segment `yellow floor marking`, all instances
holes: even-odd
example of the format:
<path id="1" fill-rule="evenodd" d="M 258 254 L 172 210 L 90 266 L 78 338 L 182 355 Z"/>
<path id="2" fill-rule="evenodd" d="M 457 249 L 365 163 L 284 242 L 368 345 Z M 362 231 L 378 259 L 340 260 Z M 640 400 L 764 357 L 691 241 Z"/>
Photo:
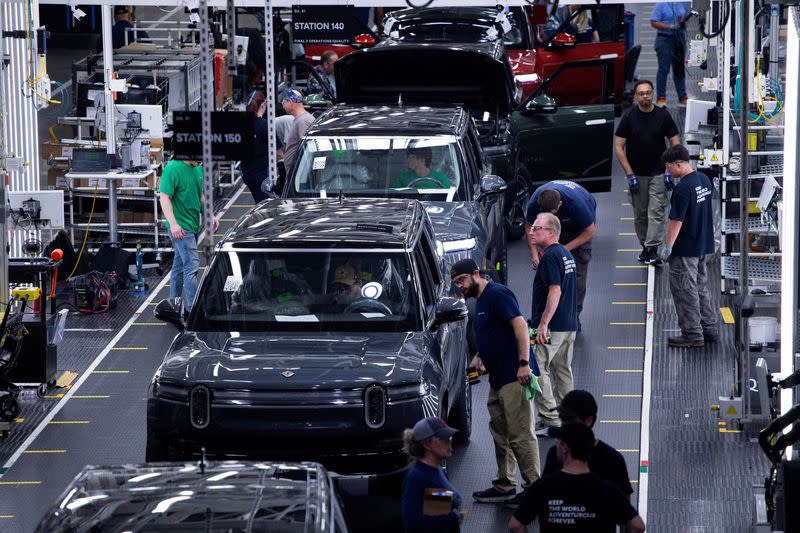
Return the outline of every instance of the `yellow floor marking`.
<path id="1" fill-rule="evenodd" d="M 642 350 L 645 348 L 642 346 L 608 346 L 607 349 L 612 350 Z"/>
<path id="2" fill-rule="evenodd" d="M 634 484 L 638 484 L 639 482 L 639 480 L 630 480 L 629 479 L 630 483 Z"/>
<path id="3" fill-rule="evenodd" d="M 603 394 L 602 397 L 613 398 L 640 398 L 643 396 L 640 394 Z"/>
<path id="4" fill-rule="evenodd" d="M 241 195 L 242 194 L 245 194 L 252 195 L 252 192 L 250 191 L 242 191 Z"/>
<path id="5" fill-rule="evenodd" d="M 638 449 L 620 449 L 616 450 L 619 451 L 621 453 L 638 453 L 641 451 Z"/>
<path id="6" fill-rule="evenodd" d="M 94 373 L 92 374 L 127 374 L 131 371 L 127 370 L 96 370 L 92 372 Z"/>
<path id="7" fill-rule="evenodd" d="M 15 515 L 0 515 L 0 519 L 14 519 L 15 517 Z"/>
<path id="8" fill-rule="evenodd" d="M 723 428 L 719 428 L 719 432 L 722 433 L 740 433 L 743 431 L 741 430 L 731 430 Z"/>
<path id="9" fill-rule="evenodd" d="M 618 235 L 621 236 L 636 236 L 636 233 L 634 232 L 619 232 Z"/>
<path id="10" fill-rule="evenodd" d="M 641 373 L 644 371 L 640 369 L 606 369 L 605 372 L 608 373 Z"/>
<path id="11" fill-rule="evenodd" d="M 627 207 L 633 206 L 628 202 L 624 202 L 620 204 L 622 205 L 620 206 L 629 206 Z"/>
<path id="12" fill-rule="evenodd" d="M 152 302 L 148 302 L 148 305 L 152 305 L 155 306 L 159 304 L 161 302 L 159 301 L 154 301 Z"/>
<path id="13" fill-rule="evenodd" d="M 612 305 L 646 305 L 647 301 L 634 301 L 630 302 L 620 301 L 614 301 L 613 300 Z"/>
<path id="14" fill-rule="evenodd" d="M 41 481 L 0 481 L 0 485 L 38 485 L 42 483 Z"/>
<path id="15" fill-rule="evenodd" d="M 15 423 L 23 423 L 25 420 L 25 418 L 16 418 L 15 421 Z"/>
<path id="16" fill-rule="evenodd" d="M 74 399 L 106 399 L 110 398 L 110 395 L 75 395 L 71 397 Z"/>
<path id="17" fill-rule="evenodd" d="M 623 192 L 627 193 L 628 191 L 629 193 L 629 189 L 623 189 Z"/>
<path id="18" fill-rule="evenodd" d="M 147 347 L 113 347 L 112 350 L 119 351 L 146 351 L 150 349 Z"/>
<path id="19" fill-rule="evenodd" d="M 600 423 L 613 423 L 632 424 L 639 424 L 642 422 L 639 420 L 600 420 Z"/>
<path id="20" fill-rule="evenodd" d="M 617 252 L 641 252 L 641 249 L 633 248 L 621 248 L 617 249 Z"/>
<path id="21" fill-rule="evenodd" d="M 167 323 L 159 322 L 135 322 L 131 325 L 138 326 L 165 326 L 166 324 Z"/>
<path id="22" fill-rule="evenodd" d="M 623 221 L 633 221 L 634 219 L 634 217 L 620 217 L 620 220 Z"/>
<path id="23" fill-rule="evenodd" d="M 621 269 L 645 269 L 649 267 L 646 265 L 616 265 L 616 268 Z"/>
<path id="24" fill-rule="evenodd" d="M 235 222 L 239 219 L 229 218 L 219 218 L 221 219 L 217 219 L 221 222 Z"/>
<path id="25" fill-rule="evenodd" d="M 89 424 L 89 420 L 64 420 L 62 421 L 50 421 L 49 424 L 64 425 L 88 424 Z"/>
<path id="26" fill-rule="evenodd" d="M 637 286 L 646 287 L 648 283 L 631 282 L 633 283 L 614 283 L 611 285 L 619 287 L 626 286 Z"/>
<path id="27" fill-rule="evenodd" d="M 224 234 L 212 234 L 212 237 L 218 237 L 216 238 L 224 236 Z"/>
<path id="28" fill-rule="evenodd" d="M 59 453 L 66 453 L 66 449 L 62 449 L 60 450 L 26 450 L 22 453 L 28 454 Z"/>
<path id="29" fill-rule="evenodd" d="M 647 323 L 643 322 L 610 322 L 609 324 L 613 326 L 637 326 L 644 325 Z"/>
<path id="30" fill-rule="evenodd" d="M 254 206 L 250 204 L 234 204 L 230 206 L 234 208 L 250 208 Z"/>
<path id="31" fill-rule="evenodd" d="M 64 397 L 64 395 L 63 393 L 59 393 L 60 394 L 51 395 L 47 395 L 43 397 L 46 399 L 59 399 Z"/>
<path id="32" fill-rule="evenodd" d="M 720 310 L 723 320 L 724 323 L 729 324 L 734 324 L 734 318 L 731 309 L 728 307 L 721 307 Z"/>
<path id="33" fill-rule="evenodd" d="M 78 376 L 77 372 L 68 371 L 64 371 L 61 375 L 56 382 L 56 387 L 63 388 L 69 386 L 74 380 Z"/>

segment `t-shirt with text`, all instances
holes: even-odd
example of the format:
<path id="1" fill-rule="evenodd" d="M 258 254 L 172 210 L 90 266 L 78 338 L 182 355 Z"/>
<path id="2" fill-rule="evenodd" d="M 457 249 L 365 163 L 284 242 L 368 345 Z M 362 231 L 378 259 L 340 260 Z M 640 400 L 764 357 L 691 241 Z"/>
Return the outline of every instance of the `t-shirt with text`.
<path id="1" fill-rule="evenodd" d="M 621 453 L 601 440 L 598 440 L 592 452 L 588 465 L 590 471 L 619 488 L 624 495 L 631 495 L 633 491 L 625 460 Z M 561 470 L 561 466 L 558 461 L 555 444 L 549 449 L 543 470 L 542 475 L 554 474 Z"/>
<path id="2" fill-rule="evenodd" d="M 713 193 L 711 182 L 705 174 L 694 171 L 679 180 L 672 194 L 669 218 L 673 220 L 679 220 L 683 222 L 672 250 L 672 255 L 688 257 L 699 257 L 712 253 L 714 249 L 713 218 L 713 209 L 712 205 Z"/>

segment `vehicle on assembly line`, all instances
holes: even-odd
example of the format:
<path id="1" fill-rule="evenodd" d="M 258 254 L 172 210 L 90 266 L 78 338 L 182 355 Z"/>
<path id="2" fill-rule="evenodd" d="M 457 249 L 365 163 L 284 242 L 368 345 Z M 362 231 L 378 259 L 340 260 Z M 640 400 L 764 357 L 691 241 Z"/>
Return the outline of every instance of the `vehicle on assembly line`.
<path id="1" fill-rule="evenodd" d="M 529 98 L 521 102 L 508 57 L 501 42 L 455 44 L 449 43 L 412 43 L 385 40 L 374 47 L 349 54 L 337 62 L 335 71 L 338 101 L 354 105 L 463 105 L 474 119 L 479 133 L 479 142 L 490 161 L 492 172 L 507 182 L 505 213 L 509 239 L 520 238 L 524 232 L 524 207 L 536 185 L 555 179 L 567 179 L 577 182 L 592 192 L 610 191 L 614 108 L 609 91 L 604 91 L 603 104 L 562 107 L 546 93 L 548 84 L 543 82 Z M 598 66 L 608 65 L 608 61 L 599 61 Z"/>
<path id="2" fill-rule="evenodd" d="M 459 438 L 470 438 L 472 403 L 467 371 L 466 306 L 462 299 L 447 296 L 451 283 L 436 247 L 432 225 L 421 203 L 413 200 L 318 198 L 263 201 L 236 223 L 216 247 L 213 260 L 205 272 L 186 323 L 182 320 L 179 299 L 165 299 L 155 307 L 156 318 L 173 323 L 180 330 L 152 379 L 147 402 L 147 460 L 166 460 L 199 452 L 203 446 L 210 455 L 317 460 L 339 472 L 383 470 L 408 462 L 402 455 L 402 431 L 426 416 L 442 416 L 460 431 Z"/>
<path id="3" fill-rule="evenodd" d="M 489 162 L 482 152 L 473 120 L 463 108 L 451 106 L 437 108 L 425 106 L 353 106 L 340 104 L 321 115 L 308 130 L 299 151 L 293 174 L 289 176 L 283 194 L 288 199 L 342 195 L 349 197 L 408 198 L 422 201 L 433 224 L 436 238 L 441 245 L 447 267 L 468 256 L 484 269 L 495 272 L 497 280 L 505 283 L 507 272 L 506 230 L 503 215 L 505 181 L 491 174 Z M 427 154 L 430 177 L 420 177 L 408 167 L 420 162 L 413 154 Z"/>
<path id="4" fill-rule="evenodd" d="M 102 466 L 87 466 L 80 472 L 43 516 L 35 530 L 39 533 L 70 533 L 80 531 L 116 532 L 131 531 L 238 531 L 242 532 L 287 531 L 322 533 L 345 533 L 349 530 L 337 493 L 337 476 L 316 463 L 287 463 L 239 461 L 201 462 Z"/>

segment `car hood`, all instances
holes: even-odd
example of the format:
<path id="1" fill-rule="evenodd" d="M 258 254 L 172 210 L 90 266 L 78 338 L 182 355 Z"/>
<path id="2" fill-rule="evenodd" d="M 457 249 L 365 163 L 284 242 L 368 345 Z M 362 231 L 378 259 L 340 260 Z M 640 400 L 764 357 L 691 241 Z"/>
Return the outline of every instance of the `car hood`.
<path id="1" fill-rule="evenodd" d="M 310 387 L 326 389 L 377 383 L 384 384 L 419 381 L 422 362 L 429 345 L 423 333 L 408 332 L 390 333 L 274 333 L 184 332 L 176 339 L 159 371 L 161 381 L 182 385 L 204 384 L 231 389 L 293 389 Z"/>
<path id="2" fill-rule="evenodd" d="M 435 104 L 462 104 L 471 110 L 485 111 L 503 116 L 514 110 L 515 84 L 507 54 L 500 43 L 456 44 L 405 43 L 388 40 L 370 49 L 360 50 L 337 60 L 335 73 L 338 101 L 351 104 L 387 104 L 410 103 Z"/>
<path id="3" fill-rule="evenodd" d="M 476 225 L 478 206 L 473 202 L 439 202 L 431 201 L 422 203 L 433 225 L 436 238 L 441 241 L 454 241 L 477 236 L 479 229 Z"/>

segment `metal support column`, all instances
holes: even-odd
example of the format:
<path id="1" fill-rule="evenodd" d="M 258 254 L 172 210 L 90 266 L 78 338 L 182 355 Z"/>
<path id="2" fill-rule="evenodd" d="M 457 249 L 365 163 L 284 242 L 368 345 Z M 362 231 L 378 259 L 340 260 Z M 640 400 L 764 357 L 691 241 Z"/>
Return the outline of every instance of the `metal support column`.
<path id="1" fill-rule="evenodd" d="M 265 78 L 266 101 L 267 105 L 266 114 L 268 123 L 267 138 L 267 146 L 272 147 L 276 146 L 276 132 L 275 128 L 276 108 L 276 79 L 274 55 L 274 38 L 272 12 L 272 0 L 266 0 L 265 5 L 265 21 L 266 67 Z M 273 186 L 276 184 L 278 172 L 277 169 L 277 155 L 274 149 L 267 150 L 268 158 L 268 174 Z"/>
<path id="2" fill-rule="evenodd" d="M 116 153 L 115 118 L 115 107 L 111 85 L 114 67 L 113 62 L 113 49 L 112 36 L 113 14 L 111 5 L 104 5 L 100 7 L 102 14 L 102 26 L 103 58 L 105 109 L 107 154 L 112 155 Z M 108 179 L 109 203 L 109 223 L 110 239 L 112 245 L 118 244 L 117 217 L 117 183 L 115 179 Z"/>
<path id="3" fill-rule="evenodd" d="M 780 81 L 779 62 L 779 31 L 781 7 L 779 4 L 773 4 L 770 8 L 770 32 L 769 36 L 770 50 L 769 68 L 768 73 L 770 77 L 779 82 Z"/>
<path id="4" fill-rule="evenodd" d="M 201 82 L 202 149 L 203 179 L 203 226 L 205 234 L 203 241 L 203 251 L 206 264 L 210 263 L 213 250 L 213 179 L 212 175 L 213 169 L 211 144 L 212 145 L 211 115 L 215 105 L 214 100 L 213 63 L 209 39 L 209 23 L 208 4 L 207 0 L 200 0 L 199 4 L 200 26 Z"/>
<path id="5" fill-rule="evenodd" d="M 6 184 L 8 176 L 6 165 L 6 144 L 4 130 L 4 121 L 7 113 L 0 111 L 0 302 L 4 302 L 10 297 L 8 278 L 8 257 L 10 253 L 9 228 L 7 223 L 9 215 L 8 210 L 9 205 L 8 201 Z M 4 43 L 5 39 L 0 32 L 0 109 L 8 105 L 6 98 L 3 74 L 6 69 L 5 60 L 5 48 Z"/>
<path id="6" fill-rule="evenodd" d="M 742 17 L 741 21 L 740 48 L 741 55 L 740 68 L 740 100 L 739 104 L 741 129 L 740 134 L 741 167 L 740 178 L 740 234 L 739 238 L 740 258 L 740 296 L 742 303 L 749 293 L 748 249 L 748 218 L 750 186 L 749 181 L 749 100 L 751 77 L 751 73 L 749 57 L 751 52 L 750 41 L 751 0 L 741 0 L 740 11 Z M 743 306 L 740 306 L 739 319 L 742 346 L 740 352 L 738 394 L 744 398 L 744 413 L 751 413 L 748 387 L 749 371 L 749 341 L 748 320 L 743 312 Z"/>

